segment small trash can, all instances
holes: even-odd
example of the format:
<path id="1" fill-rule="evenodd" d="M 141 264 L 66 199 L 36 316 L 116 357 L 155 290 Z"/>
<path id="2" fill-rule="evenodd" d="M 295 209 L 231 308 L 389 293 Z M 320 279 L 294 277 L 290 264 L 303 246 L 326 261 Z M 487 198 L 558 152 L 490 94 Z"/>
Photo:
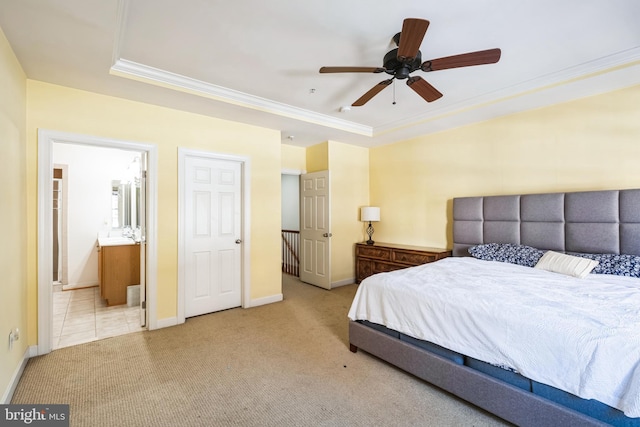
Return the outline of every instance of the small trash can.
<path id="1" fill-rule="evenodd" d="M 140 285 L 129 285 L 131 286 L 127 286 L 127 306 L 130 307 L 138 306 L 140 303 Z"/>

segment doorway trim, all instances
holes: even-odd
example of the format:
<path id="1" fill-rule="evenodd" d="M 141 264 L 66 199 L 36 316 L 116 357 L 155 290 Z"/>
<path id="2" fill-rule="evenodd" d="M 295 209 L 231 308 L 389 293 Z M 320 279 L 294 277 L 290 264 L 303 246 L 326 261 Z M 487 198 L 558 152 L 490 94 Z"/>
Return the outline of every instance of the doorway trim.
<path id="1" fill-rule="evenodd" d="M 37 299 L 38 315 L 38 335 L 37 354 L 42 355 L 51 352 L 53 331 L 52 312 L 52 283 L 53 273 L 51 267 L 53 261 L 52 254 L 52 219 L 50 213 L 52 209 L 53 155 L 53 143 L 63 143 L 146 152 L 148 157 L 147 212 L 147 269 L 146 273 L 147 287 L 147 300 L 148 330 L 157 329 L 157 195 L 158 154 L 156 145 L 93 136 L 39 129 L 38 134 L 38 195 L 37 224 L 37 269 L 38 295 Z"/>
<path id="2" fill-rule="evenodd" d="M 251 163 L 249 157 L 224 154 L 213 152 L 189 149 L 178 147 L 178 283 L 177 306 L 177 324 L 185 323 L 185 291 L 186 287 L 185 280 L 185 233 L 184 220 L 185 212 L 184 199 L 186 184 L 186 169 L 185 162 L 187 157 L 196 157 L 227 161 L 232 161 L 240 163 L 241 171 L 241 204 L 241 238 L 242 242 L 241 249 L 241 294 L 242 298 L 241 305 L 243 309 L 251 307 L 250 255 L 251 251 L 250 215 L 251 211 L 250 204 L 250 177 Z"/>

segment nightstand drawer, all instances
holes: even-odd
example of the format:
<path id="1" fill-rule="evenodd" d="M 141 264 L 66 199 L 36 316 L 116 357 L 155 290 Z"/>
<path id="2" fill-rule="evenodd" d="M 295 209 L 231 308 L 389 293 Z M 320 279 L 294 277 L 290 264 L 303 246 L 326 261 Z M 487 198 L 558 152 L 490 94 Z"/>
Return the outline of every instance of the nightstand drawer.
<path id="1" fill-rule="evenodd" d="M 356 256 L 385 260 L 391 261 L 392 257 L 392 253 L 390 249 L 386 248 L 372 246 L 368 246 L 356 245 Z"/>
<path id="2" fill-rule="evenodd" d="M 438 254 L 428 253 L 406 252 L 397 250 L 393 252 L 392 261 L 396 262 L 405 263 L 412 265 L 418 265 L 432 262 L 438 259 Z"/>
<path id="3" fill-rule="evenodd" d="M 393 264 L 382 262 L 378 262 L 374 261 L 373 264 L 372 274 L 373 274 L 392 271 L 404 268 L 408 268 L 408 266 L 402 266 L 397 264 Z"/>

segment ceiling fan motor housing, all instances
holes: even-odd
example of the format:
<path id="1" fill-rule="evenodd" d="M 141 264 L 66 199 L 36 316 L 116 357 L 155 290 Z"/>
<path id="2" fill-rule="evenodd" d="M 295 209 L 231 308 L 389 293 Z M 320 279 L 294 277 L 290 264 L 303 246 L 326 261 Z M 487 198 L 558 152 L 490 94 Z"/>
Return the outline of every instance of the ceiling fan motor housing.
<path id="1" fill-rule="evenodd" d="M 419 51 L 414 59 L 410 61 L 402 61 L 398 60 L 397 55 L 398 49 L 396 48 L 387 53 L 384 57 L 383 62 L 383 66 L 387 74 L 393 75 L 398 79 L 404 79 L 408 78 L 410 73 L 419 69 L 421 64 L 421 52 Z"/>

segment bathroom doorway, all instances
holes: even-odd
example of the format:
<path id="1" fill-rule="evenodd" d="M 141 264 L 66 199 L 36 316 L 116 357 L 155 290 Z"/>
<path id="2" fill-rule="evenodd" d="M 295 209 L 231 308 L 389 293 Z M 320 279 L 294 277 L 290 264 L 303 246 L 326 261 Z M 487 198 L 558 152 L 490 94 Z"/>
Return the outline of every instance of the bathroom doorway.
<path id="1" fill-rule="evenodd" d="M 140 206 L 145 202 L 141 192 L 144 152 L 113 148 L 54 142 L 52 153 L 54 165 L 64 164 L 66 175 L 61 168 L 53 168 L 53 325 L 52 350 L 105 338 L 144 330 L 144 323 L 140 322 L 139 290 L 141 278 L 140 259 Z M 121 253 L 131 253 L 133 260 L 123 259 Z M 100 260 L 110 260 L 105 264 L 100 268 Z M 66 257 L 61 256 L 64 243 Z M 67 268 L 61 268 L 64 257 Z"/>
<path id="2" fill-rule="evenodd" d="M 156 184 L 157 153 L 154 146 L 143 144 L 41 130 L 38 143 L 38 168 L 40 172 L 38 183 L 38 354 L 45 354 L 57 348 L 139 330 L 156 328 L 155 308 L 157 255 L 155 234 L 157 195 Z M 135 299 L 105 299 L 100 287 L 99 242 L 101 237 L 117 238 L 105 244 L 125 245 L 122 239 L 130 237 L 131 241 L 125 244 L 138 248 L 139 278 L 130 287 L 138 287 L 139 305 L 129 303 Z M 131 164 L 146 165 L 146 185 L 133 179 L 127 182 L 129 195 L 145 193 L 147 202 L 126 210 L 137 215 L 134 227 L 125 229 L 122 217 L 118 213 L 123 207 L 113 203 L 113 182 L 125 183 Z M 119 165 L 110 170 L 111 158 L 120 158 Z M 59 264 L 66 250 L 66 266 L 60 269 Z M 55 255 L 55 246 L 62 247 L 66 236 L 66 247 Z M 63 289 L 55 292 L 53 283 L 61 283 Z M 61 175 L 53 170 L 65 164 Z M 144 215 L 145 222 L 139 218 Z"/>

